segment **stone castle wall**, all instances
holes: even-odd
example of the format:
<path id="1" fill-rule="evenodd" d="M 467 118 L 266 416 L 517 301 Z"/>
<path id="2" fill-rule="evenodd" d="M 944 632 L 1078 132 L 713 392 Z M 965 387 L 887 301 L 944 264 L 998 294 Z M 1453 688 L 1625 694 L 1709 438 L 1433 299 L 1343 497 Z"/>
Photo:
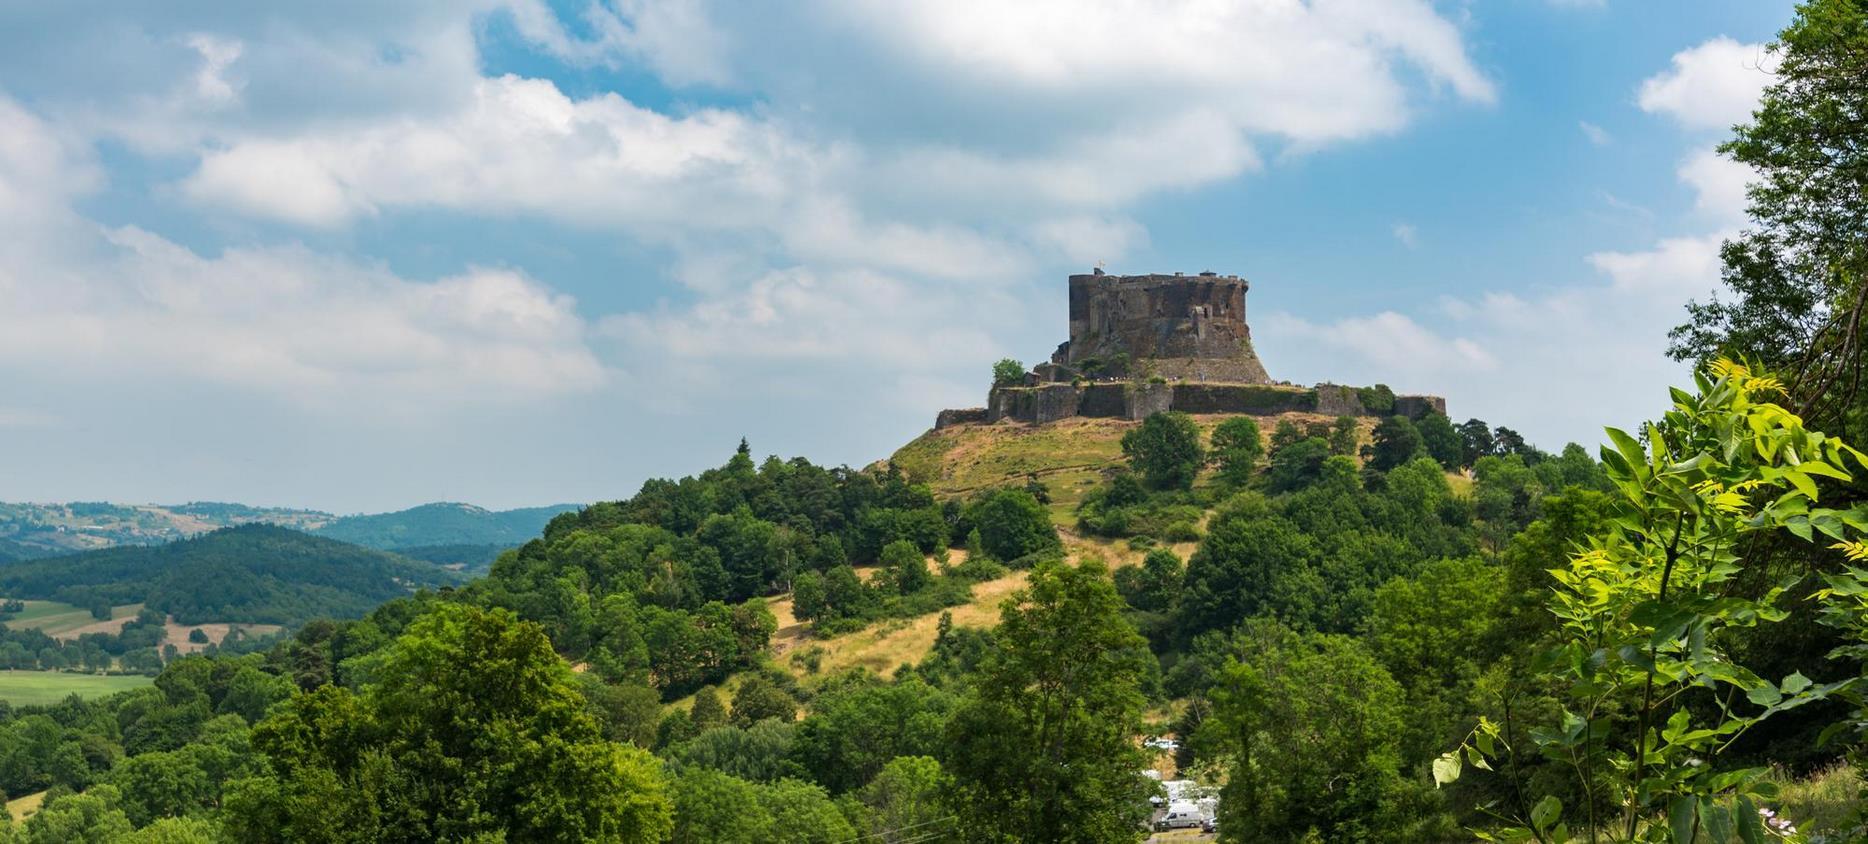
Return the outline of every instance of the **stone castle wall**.
<path id="1" fill-rule="evenodd" d="M 1099 271 L 1069 277 L 1069 340 L 1059 346 L 1050 362 L 1037 365 L 1019 385 L 992 388 L 987 407 L 941 411 L 935 428 L 1010 420 L 1036 425 L 1071 417 L 1142 419 L 1169 410 L 1193 413 L 1274 415 L 1296 411 L 1333 416 L 1383 416 L 1395 414 L 1417 419 L 1431 412 L 1445 413 L 1445 399 L 1433 396 L 1394 396 L 1386 387 L 1356 388 L 1324 383 L 1309 389 L 1272 383 L 1251 345 L 1245 301 L 1250 284 L 1239 276 L 1163 274 L 1112 276 Z"/>
<path id="2" fill-rule="evenodd" d="M 1053 364 L 1074 368 L 1092 359 L 1108 362 L 1123 356 L 1165 378 L 1267 384 L 1270 379 L 1251 345 L 1245 300 L 1250 284 L 1239 276 L 1159 274 L 1114 277 L 1100 272 L 1069 277 L 1069 339 L 1053 357 Z"/>
<path id="3" fill-rule="evenodd" d="M 1308 388 L 1274 385 L 1171 383 L 1104 383 L 1074 385 L 1059 383 L 993 388 L 987 407 L 943 412 L 936 420 L 936 430 L 956 424 L 1013 421 L 1039 425 L 1071 417 L 1116 418 L 1138 421 L 1152 414 L 1171 410 L 1196 414 L 1236 414 L 1269 416 L 1292 412 L 1315 413 L 1328 416 L 1373 416 L 1402 415 L 1416 420 L 1430 412 L 1445 414 L 1445 399 L 1435 396 L 1395 396 L 1392 410 L 1367 408 L 1358 389 L 1329 384 Z"/>

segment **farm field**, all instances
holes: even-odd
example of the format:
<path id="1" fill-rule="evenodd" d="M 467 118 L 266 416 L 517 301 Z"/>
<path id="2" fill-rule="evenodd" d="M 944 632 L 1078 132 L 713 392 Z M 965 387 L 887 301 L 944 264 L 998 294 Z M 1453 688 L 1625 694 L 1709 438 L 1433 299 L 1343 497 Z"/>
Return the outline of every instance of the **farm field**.
<path id="1" fill-rule="evenodd" d="M 95 625 L 108 625 L 134 617 L 141 607 L 140 603 L 113 607 L 111 622 L 101 622 L 92 616 L 89 609 L 59 602 L 42 600 L 25 600 L 26 608 L 23 612 L 0 621 L 13 629 L 38 629 L 49 635 L 55 636 Z"/>
<path id="2" fill-rule="evenodd" d="M 14 706 L 55 704 L 74 692 L 86 698 L 94 698 L 151 684 L 152 678 L 134 675 L 93 675 L 66 672 L 9 670 L 0 672 L 0 699 Z"/>

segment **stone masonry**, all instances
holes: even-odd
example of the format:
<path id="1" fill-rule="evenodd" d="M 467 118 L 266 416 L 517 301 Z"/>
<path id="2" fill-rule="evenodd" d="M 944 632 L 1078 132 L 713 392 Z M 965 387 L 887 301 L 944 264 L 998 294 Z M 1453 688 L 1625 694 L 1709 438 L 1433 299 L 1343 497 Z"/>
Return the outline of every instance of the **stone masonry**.
<path id="1" fill-rule="evenodd" d="M 1214 273 L 1111 276 L 1099 270 L 1069 277 L 1069 340 L 1060 345 L 1050 361 L 1034 368 L 1020 384 L 994 386 L 986 407 L 940 411 L 935 428 L 1009 420 L 1038 424 L 1078 416 L 1138 420 L 1162 411 L 1270 415 L 1301 411 L 1330 416 L 1401 415 L 1416 419 L 1430 412 L 1445 413 L 1445 399 L 1435 396 L 1395 396 L 1384 387 L 1361 389 L 1329 384 L 1308 388 L 1272 382 L 1252 347 L 1244 302 L 1250 285 L 1241 277 Z"/>

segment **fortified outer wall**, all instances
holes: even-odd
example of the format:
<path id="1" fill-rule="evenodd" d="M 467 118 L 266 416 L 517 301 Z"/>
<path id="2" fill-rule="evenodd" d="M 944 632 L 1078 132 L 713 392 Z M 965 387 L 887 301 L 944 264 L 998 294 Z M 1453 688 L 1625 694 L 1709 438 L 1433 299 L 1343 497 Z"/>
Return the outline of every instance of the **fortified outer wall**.
<path id="1" fill-rule="evenodd" d="M 1054 383 L 1031 386 L 993 388 L 986 408 L 942 411 L 936 421 L 936 430 L 958 424 L 1011 420 L 1031 424 L 1043 424 L 1072 417 L 1140 419 L 1167 410 L 1199 414 L 1237 414 L 1270 416 L 1293 412 L 1317 413 L 1332 416 L 1374 416 L 1401 415 L 1416 420 L 1430 412 L 1445 414 L 1445 401 L 1443 397 L 1419 395 L 1394 396 L 1391 411 L 1366 406 L 1361 389 L 1325 384 L 1312 388 L 1247 384 L 1150 383 L 1146 384 L 1113 383 L 1073 384 Z"/>
<path id="2" fill-rule="evenodd" d="M 1059 347 L 1051 363 L 1075 369 L 1090 358 L 1108 362 L 1120 355 L 1147 364 L 1158 376 L 1190 380 L 1259 384 L 1269 383 L 1269 377 L 1251 345 L 1245 300 L 1250 285 L 1244 278 L 1207 273 L 1191 276 L 1161 274 L 1113 276 L 1099 272 L 1069 277 L 1069 340 Z"/>

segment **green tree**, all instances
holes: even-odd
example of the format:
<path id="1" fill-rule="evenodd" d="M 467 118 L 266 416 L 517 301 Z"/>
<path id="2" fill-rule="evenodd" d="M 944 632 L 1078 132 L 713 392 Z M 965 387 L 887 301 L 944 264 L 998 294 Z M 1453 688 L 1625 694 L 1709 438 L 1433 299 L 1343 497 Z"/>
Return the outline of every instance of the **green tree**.
<path id="1" fill-rule="evenodd" d="M 1296 490 L 1310 485 L 1322 477 L 1323 464 L 1332 457 L 1328 443 L 1321 439 L 1300 439 L 1272 452 L 1266 481 L 1270 491 L 1279 492 Z"/>
<path id="2" fill-rule="evenodd" d="M 1426 453 L 1447 470 L 1457 470 L 1463 465 L 1464 441 L 1459 432 L 1444 414 L 1430 411 L 1414 423 Z"/>
<path id="3" fill-rule="evenodd" d="M 1420 454 L 1426 453 L 1423 437 L 1413 422 L 1403 416 L 1390 416 L 1382 419 L 1373 431 L 1372 442 L 1365 450 L 1369 466 L 1377 471 L 1385 472 L 1410 461 Z"/>
<path id="4" fill-rule="evenodd" d="M 889 573 L 890 579 L 902 595 L 911 594 L 927 586 L 931 580 L 925 558 L 921 552 L 913 543 L 903 540 L 899 540 L 890 544 L 883 549 L 879 562 Z"/>
<path id="5" fill-rule="evenodd" d="M 208 809 L 218 795 L 212 790 L 208 773 L 200 767 L 193 754 L 180 750 L 176 751 L 146 753 L 124 760 L 110 775 L 122 796 L 120 804 L 135 826 L 146 826 L 156 818 L 182 816 Z"/>
<path id="6" fill-rule="evenodd" d="M 949 809 L 958 816 L 966 838 L 973 841 L 1082 842 L 1138 840 L 1153 784 L 1138 774 L 1145 760 L 1132 738 L 1140 732 L 1144 698 L 1140 689 L 1150 658 L 1144 641 L 1122 617 L 1122 603 L 1100 562 L 1090 560 L 1076 567 L 1047 561 L 1034 569 L 1029 586 L 1002 604 L 997 649 L 982 668 L 973 692 L 949 722 L 941 765 L 953 775 Z"/>
<path id="7" fill-rule="evenodd" d="M 777 719 L 784 722 L 791 722 L 796 717 L 797 701 L 791 694 L 763 675 L 755 673 L 744 681 L 734 693 L 732 700 L 732 722 L 743 727 L 766 719 Z"/>
<path id="8" fill-rule="evenodd" d="M 993 387 L 1016 386 L 1023 383 L 1026 372 L 1024 364 L 1017 360 L 1009 358 L 1004 358 L 995 363 L 992 369 Z"/>
<path id="9" fill-rule="evenodd" d="M 1003 489 L 992 493 L 977 505 L 973 519 L 981 538 L 982 548 L 987 554 L 1004 561 L 1010 561 L 1035 553 L 1057 547 L 1061 544 L 1047 512 L 1030 494 L 1022 490 Z"/>
<path id="10" fill-rule="evenodd" d="M 117 805 L 121 794 L 111 785 L 100 785 L 81 793 L 68 794 L 51 799 L 22 825 L 18 839 L 23 844 L 110 844 L 129 834 L 133 828 L 130 820 Z"/>
<path id="11" fill-rule="evenodd" d="M 1331 426 L 1328 442 L 1331 454 L 1354 457 L 1358 454 L 1360 435 L 1359 424 L 1355 418 L 1350 416 L 1339 416 Z"/>
<path id="12" fill-rule="evenodd" d="M 1672 352 L 1677 359 L 1706 362 L 1720 356 L 1748 359 L 1784 376 L 1792 409 L 1816 427 L 1860 440 L 1868 430 L 1861 385 L 1868 358 L 1859 327 L 1868 304 L 1868 191 L 1863 190 L 1868 148 L 1858 141 L 1868 120 L 1868 86 L 1862 85 L 1862 68 L 1868 60 L 1868 7 L 1856 0 L 1808 0 L 1768 49 L 1777 66 L 1750 121 L 1734 128 L 1735 136 L 1719 150 L 1758 174 L 1748 191 L 1751 226 L 1722 247 L 1723 279 L 1732 296 L 1689 306 L 1690 321 L 1674 329 Z"/>
<path id="13" fill-rule="evenodd" d="M 1612 428 L 1602 458 L 1617 493 L 1607 531 L 1551 572 L 1558 583 L 1548 598 L 1560 645 L 1539 679 L 1560 690 L 1560 719 L 1527 735 L 1541 756 L 1570 764 L 1584 793 L 1566 821 L 1581 829 L 1613 828 L 1621 840 L 1691 840 L 1701 828 L 1713 839 L 1760 840 L 1759 800 L 1773 793 L 1761 770 L 1727 756 L 1734 741 L 1768 718 L 1847 689 L 1857 678 L 1818 684 L 1799 671 L 1771 680 L 1735 661 L 1728 648 L 1735 631 L 1783 621 L 1792 611 L 1779 605 L 1793 580 L 1753 591 L 1739 588 L 1743 576 L 1767 563 L 1753 555 L 1781 534 L 1812 541 L 1818 534 L 1851 557 L 1868 560 L 1868 517 L 1860 511 L 1816 507 L 1822 482 L 1852 480 L 1844 463 L 1868 469 L 1868 455 L 1804 426 L 1802 419 L 1764 398 L 1782 390 L 1778 383 L 1723 359 L 1697 375 L 1696 393 L 1674 390 L 1675 408 L 1642 432 L 1645 442 Z M 1868 570 L 1845 569 L 1816 594 L 1826 622 L 1849 626 L 1868 616 Z M 1514 758 L 1513 734 L 1483 719 L 1465 746 L 1434 763 L 1436 780 L 1456 779 L 1465 762 Z M 1557 795 L 1521 799 L 1513 814 L 1521 826 L 1504 834 L 1547 838 L 1566 817 Z"/>
<path id="14" fill-rule="evenodd" d="M 756 795 L 758 800 L 773 821 L 769 840 L 776 842 L 795 842 L 799 844 L 846 844 L 859 836 L 849 821 L 831 800 L 822 787 L 815 784 L 787 778 L 761 787 Z"/>
<path id="15" fill-rule="evenodd" d="M 1482 420 L 1473 417 L 1457 427 L 1461 440 L 1461 466 L 1471 468 L 1479 458 L 1494 455 L 1496 451 L 1496 445 L 1490 426 Z"/>
<path id="16" fill-rule="evenodd" d="M 1212 436 L 1212 454 L 1222 480 L 1233 487 L 1242 486 L 1249 480 L 1263 453 L 1263 445 L 1257 423 L 1248 416 L 1235 416 L 1225 420 L 1215 427 Z"/>
<path id="17" fill-rule="evenodd" d="M 943 803 L 944 778 L 938 761 L 932 757 L 903 755 L 893 758 L 857 793 L 863 833 L 884 842 L 915 841 L 924 844 L 948 844 L 954 840 L 952 820 Z"/>
<path id="18" fill-rule="evenodd" d="M 689 710 L 690 718 L 695 730 L 705 730 L 728 723 L 728 714 L 716 688 L 707 685 L 696 692 Z"/>
<path id="19" fill-rule="evenodd" d="M 1184 413 L 1170 411 L 1154 414 L 1145 419 L 1140 427 L 1131 430 L 1122 436 L 1121 447 L 1131 466 L 1149 487 L 1156 489 L 1190 489 L 1205 456 L 1199 429 L 1190 416 Z"/>
<path id="20" fill-rule="evenodd" d="M 116 840 L 116 844 L 215 844 L 223 840 L 218 826 L 211 821 L 201 817 L 172 817 L 160 819 L 149 825 Z"/>
<path id="21" fill-rule="evenodd" d="M 761 844 L 772 839 L 773 817 L 759 798 L 759 789 L 755 784 L 708 768 L 690 767 L 671 783 L 675 809 L 672 844 Z"/>
<path id="22" fill-rule="evenodd" d="M 414 621 L 385 654 L 374 684 L 357 693 L 329 685 L 282 704 L 253 731 L 253 747 L 265 756 L 273 772 L 229 790 L 226 814 L 230 834 L 245 841 L 328 840 L 425 841 L 495 836 L 532 841 L 641 841 L 666 836 L 671 821 L 657 763 L 644 751 L 605 741 L 563 662 L 538 625 L 519 621 L 505 611 L 442 603 Z"/>
<path id="23" fill-rule="evenodd" d="M 1423 835 L 1401 809 L 1407 785 L 1400 775 L 1399 741 L 1406 711 L 1400 687 L 1356 640 L 1340 635 L 1295 635 L 1273 623 L 1249 624 L 1240 639 L 1244 653 L 1226 665 L 1212 693 L 1213 712 L 1201 729 L 1213 732 L 1208 741 L 1226 749 L 1234 759 L 1220 801 L 1222 829 L 1249 831 L 1252 841 L 1393 841 L 1442 840 L 1443 835 Z"/>
<path id="24" fill-rule="evenodd" d="M 799 574 L 793 581 L 793 610 L 795 618 L 807 622 L 823 617 L 829 608 L 826 596 L 826 589 L 823 576 L 815 571 L 807 571 Z"/>
<path id="25" fill-rule="evenodd" d="M 834 677 L 813 701 L 810 714 L 799 724 L 791 753 L 813 779 L 838 795 L 871 781 L 897 756 L 932 755 L 939 747 L 942 728 L 953 706 L 952 697 L 911 675 L 887 684 L 866 673 Z"/>
<path id="26" fill-rule="evenodd" d="M 1140 566 L 1130 566 L 1118 569 L 1112 574 L 1115 585 L 1127 603 L 1137 609 L 1152 612 L 1169 612 L 1178 603 L 1184 568 L 1181 560 L 1173 551 L 1157 547 L 1149 552 Z"/>

